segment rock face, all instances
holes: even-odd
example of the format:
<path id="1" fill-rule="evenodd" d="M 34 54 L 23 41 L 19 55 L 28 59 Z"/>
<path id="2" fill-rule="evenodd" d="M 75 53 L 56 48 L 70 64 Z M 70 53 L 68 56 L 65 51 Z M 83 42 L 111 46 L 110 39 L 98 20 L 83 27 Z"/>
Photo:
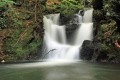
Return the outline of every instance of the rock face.
<path id="1" fill-rule="evenodd" d="M 70 21 L 66 24 L 66 34 L 69 35 L 71 34 L 78 28 L 80 24 L 79 23 L 79 18 L 77 14 L 74 14 Z"/>
<path id="2" fill-rule="evenodd" d="M 82 45 L 80 53 L 80 58 L 84 60 L 92 60 L 93 55 L 94 51 L 94 49 L 92 41 L 88 40 L 85 40 Z"/>
<path id="3" fill-rule="evenodd" d="M 70 38 L 70 36 L 68 36 L 75 32 L 76 28 L 77 30 L 78 28 L 80 25 L 79 21 L 80 23 L 79 19 L 79 15 L 77 14 L 72 15 L 74 16 L 69 17 L 63 16 L 65 15 L 60 14 L 60 25 L 65 25 L 66 35 L 66 36 L 69 42 Z"/>

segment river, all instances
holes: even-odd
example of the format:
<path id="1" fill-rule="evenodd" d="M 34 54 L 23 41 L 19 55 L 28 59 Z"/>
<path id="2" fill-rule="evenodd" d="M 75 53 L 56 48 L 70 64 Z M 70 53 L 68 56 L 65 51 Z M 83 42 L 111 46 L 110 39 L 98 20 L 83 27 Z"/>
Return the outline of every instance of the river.
<path id="1" fill-rule="evenodd" d="M 120 65 L 106 64 L 95 63 L 91 63 L 80 61 L 76 61 L 78 62 L 40 62 L 28 63 L 6 64 L 1 64 L 0 67 L 0 80 L 120 80 Z"/>

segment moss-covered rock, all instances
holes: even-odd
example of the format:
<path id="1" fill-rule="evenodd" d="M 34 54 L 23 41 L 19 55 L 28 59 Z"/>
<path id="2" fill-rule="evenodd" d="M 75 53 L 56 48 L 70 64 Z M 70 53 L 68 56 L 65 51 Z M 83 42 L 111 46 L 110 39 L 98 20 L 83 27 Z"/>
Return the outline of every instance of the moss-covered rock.
<path id="1" fill-rule="evenodd" d="M 0 61 L 3 60 L 8 61 L 13 60 L 22 60 L 35 58 L 38 54 L 39 47 L 40 47 L 42 42 L 43 36 L 43 10 L 42 5 L 39 1 L 39 0 L 20 0 L 13 0 L 16 1 L 11 4 L 9 3 L 4 4 L 4 6 L 0 7 L 2 15 L 1 13 L 0 18 L 0 23 L 2 23 L 0 29 L 0 40 L 1 38 L 0 45 Z M 7 7 L 4 7 L 5 6 Z"/>

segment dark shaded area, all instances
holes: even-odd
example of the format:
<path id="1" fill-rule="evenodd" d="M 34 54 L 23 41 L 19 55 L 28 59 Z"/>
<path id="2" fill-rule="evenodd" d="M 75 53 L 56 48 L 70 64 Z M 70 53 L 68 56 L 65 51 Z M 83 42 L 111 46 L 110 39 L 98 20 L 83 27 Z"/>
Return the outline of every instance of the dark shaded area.
<path id="1" fill-rule="evenodd" d="M 93 0 L 92 3 L 94 9 L 97 10 L 103 9 L 103 0 Z"/>
<path id="2" fill-rule="evenodd" d="M 92 42 L 93 41 L 85 40 L 82 45 L 80 53 L 80 58 L 84 60 L 91 60 L 93 56 L 94 50 L 94 48 Z"/>

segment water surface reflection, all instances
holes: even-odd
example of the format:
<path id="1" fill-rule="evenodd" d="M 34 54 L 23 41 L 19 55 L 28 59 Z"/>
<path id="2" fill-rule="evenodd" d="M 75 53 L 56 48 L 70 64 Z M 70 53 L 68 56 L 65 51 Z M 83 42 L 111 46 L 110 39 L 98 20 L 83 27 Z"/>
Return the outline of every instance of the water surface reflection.
<path id="1" fill-rule="evenodd" d="M 72 63 L 68 62 L 60 63 L 42 62 L 32 63 L 18 64 L 2 65 L 0 65 L 0 80 L 119 80 L 120 78 L 119 73 L 120 75 L 120 65 L 104 64 L 97 64 L 82 62 L 83 61 L 79 62 Z"/>

